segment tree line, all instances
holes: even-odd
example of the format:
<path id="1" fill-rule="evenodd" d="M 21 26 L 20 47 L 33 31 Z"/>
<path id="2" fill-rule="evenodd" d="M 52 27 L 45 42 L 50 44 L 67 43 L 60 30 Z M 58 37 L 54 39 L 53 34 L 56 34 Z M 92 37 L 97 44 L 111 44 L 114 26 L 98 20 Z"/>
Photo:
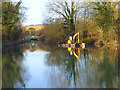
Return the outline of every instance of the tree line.
<path id="1" fill-rule="evenodd" d="M 73 0 L 69 1 L 58 1 L 50 2 L 48 6 L 48 10 L 49 12 L 44 24 L 45 24 L 45 27 L 43 31 L 41 32 L 45 35 L 43 38 L 46 42 L 53 43 L 66 43 L 69 37 L 69 36 L 73 36 L 75 33 L 79 32 L 80 34 L 80 40 L 83 42 L 97 45 L 102 44 L 110 43 L 113 44 L 118 44 L 120 32 L 119 28 L 120 28 L 119 24 L 120 22 L 120 16 L 119 12 L 120 8 L 119 2 L 81 2 Z M 17 41 L 18 40 L 22 37 L 24 33 L 22 28 L 22 22 L 24 15 L 24 9 L 21 5 L 21 0 L 20 1 L 15 3 L 11 2 L 2 2 L 2 41 L 5 42 Z"/>
<path id="2" fill-rule="evenodd" d="M 44 39 L 48 42 L 61 43 L 65 43 L 70 35 L 74 35 L 76 32 L 80 32 L 80 37 L 82 42 L 84 42 L 97 45 L 101 44 L 105 44 L 108 43 L 117 45 L 118 44 L 119 28 L 119 17 L 119 2 L 81 2 L 72 0 L 68 2 L 66 1 L 60 2 L 58 1 L 49 3 L 49 8 L 48 6 L 49 11 L 49 15 L 50 14 L 52 15 L 48 18 L 47 18 L 45 23 L 47 23 L 44 29 L 44 34 L 45 32 L 46 36 Z M 56 19 L 55 16 L 58 16 Z"/>

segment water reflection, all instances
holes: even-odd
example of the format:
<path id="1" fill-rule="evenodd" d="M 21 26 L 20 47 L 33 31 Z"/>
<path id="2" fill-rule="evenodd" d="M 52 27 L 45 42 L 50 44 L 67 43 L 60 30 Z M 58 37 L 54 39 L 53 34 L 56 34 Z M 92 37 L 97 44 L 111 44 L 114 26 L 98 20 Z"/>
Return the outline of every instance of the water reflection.
<path id="1" fill-rule="evenodd" d="M 117 50 L 115 49 L 97 48 L 80 49 L 80 48 L 76 50 L 69 50 L 74 52 L 72 53 L 77 53 L 76 51 L 78 51 L 78 54 L 74 54 L 74 56 L 70 54 L 66 51 L 61 49 L 61 51 L 59 50 L 58 52 L 57 50 L 52 53 L 52 52 L 49 54 L 47 56 L 48 59 L 47 59 L 46 63 L 51 66 L 57 66 L 57 68 L 59 68 L 59 74 L 56 75 L 60 75 L 64 76 L 64 80 L 63 77 L 58 76 L 60 80 L 58 81 L 56 81 L 60 83 L 61 84 L 65 84 L 60 86 L 61 87 L 74 87 L 87 88 L 85 87 L 92 88 L 90 87 L 94 88 L 98 87 L 103 88 L 113 88 L 118 87 L 118 65 L 117 61 L 118 59 Z M 60 74 L 61 71 L 62 74 Z M 78 57 L 79 55 L 79 59 Z M 59 82 L 60 81 L 62 82 Z"/>
<path id="2" fill-rule="evenodd" d="M 109 49 L 105 48 L 89 48 L 83 49 L 79 48 L 75 50 L 76 49 L 71 49 L 72 53 L 68 52 L 68 48 L 61 48 L 54 46 L 52 46 L 38 42 L 31 42 L 29 43 L 23 44 L 19 46 L 12 48 L 4 48 L 3 52 L 2 63 L 3 84 L 3 88 L 9 87 L 15 87 L 36 88 L 67 88 L 71 87 L 74 88 L 74 87 L 79 88 L 117 88 L 118 86 L 118 54 L 117 50 L 113 48 Z"/>
<path id="3" fill-rule="evenodd" d="M 76 48 L 68 47 L 68 51 L 70 52 L 70 55 L 74 55 L 76 58 L 80 58 L 80 48 Z"/>
<path id="4" fill-rule="evenodd" d="M 2 79 L 3 77 L 2 82 L 2 87 L 5 88 L 10 88 L 15 87 L 13 86 L 17 83 L 19 83 L 19 85 L 24 85 L 24 81 L 22 77 L 21 76 L 21 69 L 22 71 L 20 64 L 21 66 L 21 60 L 23 57 L 23 53 L 21 52 L 24 52 L 20 50 L 20 47 L 15 47 L 17 48 L 3 48 L 2 56 L 3 54 L 2 59 Z"/>

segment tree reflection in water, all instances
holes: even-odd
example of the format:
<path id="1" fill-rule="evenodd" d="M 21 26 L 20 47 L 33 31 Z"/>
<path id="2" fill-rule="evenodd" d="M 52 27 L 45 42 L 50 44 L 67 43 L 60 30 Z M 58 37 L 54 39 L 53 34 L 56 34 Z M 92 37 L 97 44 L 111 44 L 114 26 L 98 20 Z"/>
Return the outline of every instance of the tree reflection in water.
<path id="1" fill-rule="evenodd" d="M 20 47 L 16 47 L 14 48 L 6 48 L 8 49 L 4 48 L 6 49 L 3 48 L 2 57 L 2 88 L 11 88 L 15 87 L 16 83 L 19 85 L 23 85 L 23 86 L 21 86 L 19 87 L 24 87 L 23 77 L 22 79 L 21 72 L 22 70 L 21 65 L 21 61 L 23 57 L 23 54 L 21 50 L 20 51 Z M 7 53 L 8 52 L 10 53 Z"/>
<path id="2" fill-rule="evenodd" d="M 117 49 L 109 48 L 91 48 L 81 49 L 80 47 L 80 58 L 76 58 L 74 55 L 70 55 L 70 53 L 64 48 L 55 47 L 48 45 L 43 44 L 39 42 L 30 42 L 32 43 L 28 43 L 21 45 L 21 47 L 18 46 L 14 48 L 3 48 L 2 59 L 2 87 L 5 88 L 20 87 L 24 87 L 25 79 L 21 75 L 25 74 L 25 70 L 22 70 L 25 68 L 22 68 L 22 61 L 24 57 L 24 55 L 23 55 L 25 51 L 34 51 L 38 50 L 39 52 L 42 50 L 51 52 L 45 57 L 44 63 L 45 61 L 45 67 L 48 69 L 52 67 L 52 72 L 47 72 L 49 77 L 48 81 L 51 87 L 57 87 L 67 88 L 71 87 L 82 88 L 114 88 L 118 87 L 118 53 Z M 43 77 L 46 78 L 48 77 Z M 49 75 L 50 73 L 50 77 Z"/>
<path id="3" fill-rule="evenodd" d="M 71 56 L 67 50 L 65 49 L 60 49 L 62 48 L 51 51 L 50 51 L 51 53 L 47 55 L 47 59 L 46 63 L 50 66 L 54 66 L 56 68 L 56 66 L 59 70 L 59 72 L 58 73 L 56 69 L 56 73 L 57 74 L 53 76 L 59 75 L 63 75 L 61 76 L 57 76 L 59 77 L 57 82 L 59 82 L 59 84 L 57 87 L 72 87 L 89 88 L 94 88 L 98 87 L 103 88 L 113 88 L 118 87 L 118 82 L 117 78 L 118 72 L 117 74 L 118 68 L 118 64 L 117 60 L 118 60 L 117 54 L 117 50 L 115 49 L 97 48 L 80 49 L 80 58 L 78 59 L 75 58 L 75 56 Z M 65 74 L 65 78 L 64 76 Z"/>
<path id="4" fill-rule="evenodd" d="M 103 52 L 103 61 L 98 64 L 98 70 L 99 72 L 103 72 L 103 74 L 99 81 L 100 83 L 100 85 L 101 87 L 104 82 L 105 86 L 106 87 L 110 88 L 113 87 L 118 87 L 117 80 L 117 78 L 116 78 L 118 75 L 118 65 L 117 61 L 118 59 L 117 54 L 115 57 L 114 54 L 115 52 L 114 51 L 111 53 L 110 54 L 111 51 L 104 49 Z"/>

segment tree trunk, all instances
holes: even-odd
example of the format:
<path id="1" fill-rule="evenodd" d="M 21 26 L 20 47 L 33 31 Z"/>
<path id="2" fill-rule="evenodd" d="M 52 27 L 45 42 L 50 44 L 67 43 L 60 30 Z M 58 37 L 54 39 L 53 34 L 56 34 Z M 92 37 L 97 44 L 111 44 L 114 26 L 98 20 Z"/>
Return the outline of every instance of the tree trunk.
<path id="1" fill-rule="evenodd" d="M 120 1 L 118 4 L 118 42 L 120 48 Z"/>
<path id="2" fill-rule="evenodd" d="M 120 1 L 118 4 L 118 45 L 119 43 L 118 52 L 118 88 L 120 88 Z"/>

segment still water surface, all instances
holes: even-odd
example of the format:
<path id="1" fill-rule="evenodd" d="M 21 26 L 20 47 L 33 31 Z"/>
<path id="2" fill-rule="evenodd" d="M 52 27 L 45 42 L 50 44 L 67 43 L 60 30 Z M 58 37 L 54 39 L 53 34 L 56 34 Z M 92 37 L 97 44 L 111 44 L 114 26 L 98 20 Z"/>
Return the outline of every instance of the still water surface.
<path id="1" fill-rule="evenodd" d="M 87 48 L 85 49 L 79 48 L 79 53 L 77 53 L 77 49 L 75 54 L 79 54 L 77 59 L 74 55 L 70 55 L 70 52 L 68 52 L 67 48 L 62 48 L 45 44 L 38 42 L 29 42 L 31 43 L 22 44 L 18 46 L 14 47 L 11 47 L 3 48 L 2 59 L 2 87 L 5 88 L 33 88 L 117 88 L 118 86 L 118 60 L 117 49 L 99 48 Z"/>

